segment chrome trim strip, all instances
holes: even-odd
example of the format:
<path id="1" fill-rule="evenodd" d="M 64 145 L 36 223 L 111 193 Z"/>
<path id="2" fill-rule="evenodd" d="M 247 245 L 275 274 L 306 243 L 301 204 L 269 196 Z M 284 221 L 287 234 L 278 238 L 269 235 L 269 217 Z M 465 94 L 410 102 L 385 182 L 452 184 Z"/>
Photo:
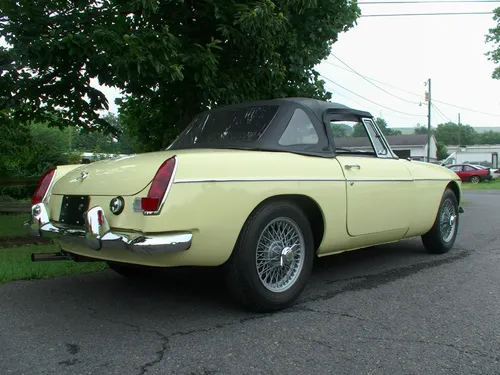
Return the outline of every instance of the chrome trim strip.
<path id="1" fill-rule="evenodd" d="M 81 228 L 75 228 L 50 221 L 50 216 L 47 208 L 45 204 L 32 205 L 32 218 L 24 223 L 25 228 L 32 236 L 54 238 L 68 242 L 88 247 L 95 250 L 99 250 L 106 248 L 125 250 L 136 253 L 149 254 L 159 254 L 186 251 L 191 247 L 193 234 L 186 232 L 163 234 L 147 234 L 139 232 L 112 232 L 103 210 L 100 206 L 96 206 L 85 213 L 85 226 Z"/>
<path id="2" fill-rule="evenodd" d="M 426 181 L 458 181 L 460 180 L 440 179 L 418 178 L 399 179 L 367 178 L 362 178 L 358 179 L 354 178 L 349 178 L 345 179 L 341 178 L 324 178 L 320 177 L 314 178 L 308 178 L 292 177 L 288 178 L 262 177 L 242 177 L 240 178 L 210 178 L 188 179 L 179 179 L 174 181 L 174 184 L 210 182 L 280 182 L 287 181 L 291 182 L 298 181 L 298 182 L 303 181 L 334 182 L 356 181 L 377 182 L 403 182 Z"/>
<path id="3" fill-rule="evenodd" d="M 369 178 L 348 178 L 347 181 L 350 182 L 414 182 L 414 180 L 412 179 L 389 179 Z"/>
<path id="4" fill-rule="evenodd" d="M 414 178 L 415 181 L 457 181 L 457 182 L 461 180 L 449 179 L 439 178 L 435 179 L 429 178 Z"/>
<path id="5" fill-rule="evenodd" d="M 164 205 L 168 195 L 174 182 L 176 174 L 178 167 L 178 162 L 179 160 L 175 154 L 173 157 L 175 161 L 174 171 L 173 169 L 172 175 L 164 195 L 157 210 L 155 211 L 143 211 L 143 215 L 148 216 L 156 215 L 160 214 L 161 211 Z"/>
<path id="6" fill-rule="evenodd" d="M 329 178 L 315 177 L 311 178 L 291 177 L 287 178 L 267 177 L 242 177 L 240 178 L 210 178 L 188 179 L 179 179 L 173 182 L 176 183 L 186 183 L 209 182 L 264 182 L 299 181 L 310 181 L 333 182 L 343 182 L 346 180 L 343 178 Z"/>

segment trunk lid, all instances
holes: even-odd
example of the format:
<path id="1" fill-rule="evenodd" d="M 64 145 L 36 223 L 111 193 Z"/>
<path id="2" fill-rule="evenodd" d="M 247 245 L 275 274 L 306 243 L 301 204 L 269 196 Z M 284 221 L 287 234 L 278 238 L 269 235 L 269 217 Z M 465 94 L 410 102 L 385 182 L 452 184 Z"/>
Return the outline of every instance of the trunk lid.
<path id="1" fill-rule="evenodd" d="M 61 195 L 86 195 L 115 196 L 119 195 L 126 196 L 135 195 L 144 189 L 153 179 L 158 169 L 162 163 L 176 153 L 172 151 L 157 152 L 128 156 L 96 162 L 76 168 L 59 179 L 54 185 L 52 190 L 52 194 Z M 82 179 L 82 173 L 86 173 L 86 177 Z"/>

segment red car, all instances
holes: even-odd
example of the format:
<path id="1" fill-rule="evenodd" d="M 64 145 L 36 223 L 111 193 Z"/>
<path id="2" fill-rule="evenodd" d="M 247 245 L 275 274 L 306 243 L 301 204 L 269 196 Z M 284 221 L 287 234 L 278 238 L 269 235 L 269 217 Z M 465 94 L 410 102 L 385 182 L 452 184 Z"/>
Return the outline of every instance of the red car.
<path id="1" fill-rule="evenodd" d="M 454 164 L 447 167 L 452 170 L 459 176 L 462 181 L 468 181 L 472 183 L 476 184 L 482 181 L 491 180 L 492 178 L 491 170 L 482 168 L 469 164 Z"/>

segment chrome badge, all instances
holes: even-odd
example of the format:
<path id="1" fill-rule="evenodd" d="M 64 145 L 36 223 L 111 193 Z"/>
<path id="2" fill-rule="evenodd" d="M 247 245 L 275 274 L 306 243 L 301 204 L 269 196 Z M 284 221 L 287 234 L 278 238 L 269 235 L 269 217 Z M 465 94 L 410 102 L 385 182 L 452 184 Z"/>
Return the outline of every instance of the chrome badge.
<path id="1" fill-rule="evenodd" d="M 88 177 L 89 173 L 86 171 L 82 171 L 79 178 L 77 178 L 81 181 L 82 181 Z"/>

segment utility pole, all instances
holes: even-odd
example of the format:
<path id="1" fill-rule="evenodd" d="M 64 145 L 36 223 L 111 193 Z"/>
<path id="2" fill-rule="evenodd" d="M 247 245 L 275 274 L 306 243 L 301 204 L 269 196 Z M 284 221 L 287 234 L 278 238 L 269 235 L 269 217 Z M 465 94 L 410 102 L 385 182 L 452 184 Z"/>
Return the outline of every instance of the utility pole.
<path id="1" fill-rule="evenodd" d="M 460 113 L 458 115 L 458 149 L 460 149 L 461 143 L 461 128 Z"/>
<path id="2" fill-rule="evenodd" d="M 432 107 L 431 100 L 431 80 L 430 77 L 426 83 L 428 86 L 428 92 L 426 93 L 426 97 L 428 104 L 428 134 L 427 141 L 428 139 L 427 146 L 427 162 L 430 162 L 430 156 L 431 136 L 431 105 Z"/>

